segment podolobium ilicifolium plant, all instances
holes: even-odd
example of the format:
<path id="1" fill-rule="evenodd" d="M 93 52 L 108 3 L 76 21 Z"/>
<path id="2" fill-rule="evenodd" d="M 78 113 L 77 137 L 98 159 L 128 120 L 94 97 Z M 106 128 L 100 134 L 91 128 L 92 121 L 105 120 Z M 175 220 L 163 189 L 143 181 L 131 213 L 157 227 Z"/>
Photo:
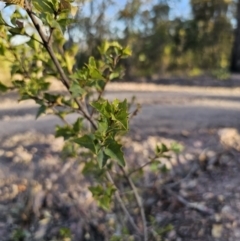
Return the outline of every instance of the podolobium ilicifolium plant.
<path id="1" fill-rule="evenodd" d="M 100 169 L 106 166 L 108 160 L 113 159 L 120 165 L 124 167 L 125 163 L 121 146 L 117 140 L 117 136 L 128 131 L 128 105 L 126 100 L 122 101 L 117 100 L 110 102 L 102 98 L 103 93 L 107 83 L 117 78 L 121 78 L 123 70 L 118 66 L 120 60 L 130 55 L 130 50 L 121 46 L 115 42 L 103 42 L 99 49 L 102 59 L 96 61 L 92 56 L 82 69 L 75 69 L 75 57 L 78 50 L 77 46 L 73 46 L 65 51 L 64 47 L 65 41 L 64 35 L 69 25 L 75 21 L 70 17 L 71 13 L 71 3 L 66 0 L 51 0 L 26 2 L 14 0 L 12 1 L 8 0 L 7 4 L 17 4 L 16 10 L 10 17 L 12 22 L 10 23 L 1 17 L 1 55 L 4 56 L 6 61 L 10 62 L 12 81 L 9 87 L 1 82 L 1 90 L 5 91 L 9 89 L 18 89 L 20 96 L 20 100 L 33 99 L 40 107 L 36 117 L 46 113 L 53 113 L 59 116 L 63 120 L 68 113 L 79 113 L 80 118 L 73 124 L 62 127 L 57 127 L 56 136 L 64 136 L 64 139 L 75 143 L 90 150 L 96 156 Z M 49 77 L 53 77 L 58 78 L 68 92 L 67 96 L 55 94 L 50 94 L 49 89 L 50 84 Z M 83 124 L 84 119 L 91 124 L 91 130 L 86 131 Z M 86 100 L 91 100 L 87 104 Z"/>
<path id="2" fill-rule="evenodd" d="M 129 130 L 129 105 L 126 100 L 115 100 L 111 102 L 103 97 L 106 85 L 114 79 L 120 79 L 123 75 L 123 69 L 118 63 L 123 59 L 128 57 L 132 52 L 126 47 L 122 47 L 119 43 L 104 41 L 98 48 L 101 58 L 97 59 L 90 57 L 87 63 L 81 68 L 77 68 L 75 58 L 79 47 L 75 44 L 66 49 L 66 34 L 69 27 L 76 23 L 73 14 L 72 3 L 68 0 L 35 0 L 29 1 L 25 0 L 6 0 L 5 3 L 15 10 L 12 14 L 1 16 L 0 21 L 0 54 L 10 67 L 11 73 L 11 82 L 6 84 L 3 79 L 0 83 L 1 92 L 17 90 L 21 101 L 30 99 L 35 101 L 39 106 L 36 118 L 45 114 L 53 114 L 59 117 L 64 124 L 56 127 L 56 137 L 63 137 L 65 141 L 64 152 L 65 156 L 80 157 L 79 150 L 83 150 L 82 156 L 85 156 L 83 173 L 89 175 L 95 175 L 95 183 L 90 189 L 94 198 L 98 201 L 99 205 L 106 210 L 112 209 L 116 200 L 127 220 L 124 228 L 128 230 L 129 236 L 133 235 L 139 239 L 149 241 L 149 231 L 141 198 L 125 167 L 126 164 L 122 149 L 121 136 Z M 133 211 L 127 209 L 126 198 L 123 198 L 115 184 L 116 171 L 125 177 L 131 189 L 139 210 L 140 220 L 133 217 Z M 53 78 L 66 89 L 67 94 L 58 94 L 51 92 L 49 88 Z M 156 148 L 156 156 L 151 160 L 153 162 L 168 151 L 166 147 Z M 78 118 L 71 124 L 66 120 L 66 116 L 72 113 L 78 114 Z"/>

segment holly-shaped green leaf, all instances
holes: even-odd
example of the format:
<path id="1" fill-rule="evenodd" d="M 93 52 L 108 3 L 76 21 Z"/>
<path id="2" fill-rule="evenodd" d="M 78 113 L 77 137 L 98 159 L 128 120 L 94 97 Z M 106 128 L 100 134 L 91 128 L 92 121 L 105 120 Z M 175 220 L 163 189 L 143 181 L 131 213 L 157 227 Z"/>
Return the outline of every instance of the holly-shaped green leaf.
<path id="1" fill-rule="evenodd" d="M 36 119 L 38 119 L 41 115 L 46 113 L 47 107 L 48 106 L 42 105 L 41 105 L 38 110 L 37 114 L 36 115 Z"/>
<path id="2" fill-rule="evenodd" d="M 97 148 L 97 147 L 94 141 L 94 136 L 92 135 L 87 135 L 87 134 L 79 138 L 74 139 L 74 142 L 80 145 L 81 146 L 86 148 L 90 150 L 94 153 L 96 154 Z"/>
<path id="3" fill-rule="evenodd" d="M 74 133 L 72 128 L 69 126 L 56 126 L 55 137 L 63 137 L 65 141 L 66 140 L 70 138 L 73 137 L 74 137 Z"/>
<path id="4" fill-rule="evenodd" d="M 114 160 L 118 162 L 117 163 L 121 166 L 125 166 L 125 162 L 123 153 L 122 149 L 122 145 L 121 145 L 114 140 L 111 140 L 108 144 L 104 150 L 105 154 L 107 155 Z"/>
<path id="5" fill-rule="evenodd" d="M 73 82 L 72 83 L 69 90 L 71 91 L 73 97 L 75 98 L 83 96 L 86 92 L 80 85 L 78 82 L 75 81 Z"/>
<path id="6" fill-rule="evenodd" d="M 97 160 L 99 165 L 100 166 L 98 167 L 102 169 L 106 164 L 109 158 L 109 156 L 108 156 L 101 150 L 100 150 L 97 155 Z"/>

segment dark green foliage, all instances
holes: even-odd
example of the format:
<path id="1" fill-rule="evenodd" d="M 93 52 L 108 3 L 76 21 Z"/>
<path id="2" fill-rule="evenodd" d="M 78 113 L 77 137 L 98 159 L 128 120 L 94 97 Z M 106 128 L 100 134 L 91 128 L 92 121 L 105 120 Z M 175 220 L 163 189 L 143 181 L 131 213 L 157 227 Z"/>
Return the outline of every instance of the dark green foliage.
<path id="1" fill-rule="evenodd" d="M 214 0 L 193 0 L 189 3 L 192 9 L 192 16 L 185 16 L 174 18 L 170 17 L 170 11 L 174 12 L 178 11 L 170 8 L 170 4 L 166 1 L 159 1 L 155 2 L 151 1 L 129 0 L 123 8 L 118 11 L 117 19 L 112 19 L 117 23 L 121 22 L 119 25 L 123 26 L 121 37 L 112 34 L 113 30 L 108 22 L 95 22 L 86 17 L 79 15 L 78 18 L 81 23 L 87 20 L 89 35 L 86 35 L 88 48 L 82 50 L 77 54 L 82 67 L 83 63 L 82 60 L 87 58 L 92 55 L 99 59 L 99 54 L 95 50 L 96 43 L 101 43 L 105 36 L 109 36 L 125 45 L 131 46 L 134 54 L 128 59 L 121 61 L 126 69 L 126 79 L 136 76 L 147 76 L 171 74 L 178 73 L 192 76 L 201 74 L 206 72 L 210 74 L 218 72 L 228 72 L 232 50 L 232 46 L 234 37 L 234 29 L 231 21 L 235 18 L 236 4 L 234 1 Z M 213 76 L 222 79 L 228 78 L 228 74 L 213 74 Z M 77 29 L 82 32 L 82 24 L 77 24 L 72 28 Z M 100 13 L 95 14 L 102 20 L 103 16 L 107 17 L 104 12 Z M 94 36 L 89 33 L 96 32 Z M 102 4 L 107 1 L 101 0 Z M 181 5 L 181 0 L 178 4 Z M 116 76 L 117 80 L 120 77 Z"/>

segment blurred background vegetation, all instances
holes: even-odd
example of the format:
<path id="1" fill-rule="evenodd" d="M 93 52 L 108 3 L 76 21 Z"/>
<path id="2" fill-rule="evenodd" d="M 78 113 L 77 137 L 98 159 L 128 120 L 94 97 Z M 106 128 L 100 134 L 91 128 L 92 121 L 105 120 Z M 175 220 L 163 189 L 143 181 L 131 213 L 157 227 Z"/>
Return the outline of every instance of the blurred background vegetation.
<path id="1" fill-rule="evenodd" d="M 70 27 L 66 36 L 68 40 L 64 47 L 68 48 L 75 44 L 79 46 L 79 51 L 76 57 L 76 66 L 82 66 L 86 61 L 90 55 L 98 57 L 98 52 L 96 48 L 104 39 L 115 40 L 124 45 L 129 45 L 132 49 L 133 53 L 132 57 L 124 62 L 126 70 L 125 80 L 143 79 L 153 80 L 165 77 L 179 76 L 186 77 L 192 77 L 202 75 L 209 75 L 219 79 L 227 79 L 231 72 L 240 72 L 240 28 L 238 23 L 240 16 L 240 0 L 124 0 L 80 0 L 80 7 L 75 17 L 76 21 Z"/>
<path id="2" fill-rule="evenodd" d="M 70 42 L 78 41 L 82 43 L 78 56 L 78 65 L 82 65 L 88 57 L 92 54 L 96 56 L 96 47 L 102 40 L 107 38 L 119 41 L 125 45 L 130 45 L 133 51 L 133 56 L 124 63 L 126 70 L 126 79 L 138 78 L 143 76 L 149 79 L 170 76 L 196 76 L 204 74 L 209 74 L 219 78 L 227 78 L 230 70 L 235 36 L 234 31 L 237 26 L 237 1 L 227 0 L 171 0 L 167 1 L 161 0 L 156 1 L 150 0 L 128 0 L 119 6 L 119 1 L 105 0 L 99 1 L 92 1 L 88 3 L 89 10 L 86 12 L 86 5 L 77 15 L 78 23 L 73 26 Z M 181 9 L 180 17 L 173 13 L 179 9 L 173 9 L 179 6 L 187 6 L 185 10 Z M 115 8 L 115 13 L 113 17 L 109 17 L 111 10 L 108 10 L 110 6 Z M 76 35 L 85 37 L 77 39 Z"/>

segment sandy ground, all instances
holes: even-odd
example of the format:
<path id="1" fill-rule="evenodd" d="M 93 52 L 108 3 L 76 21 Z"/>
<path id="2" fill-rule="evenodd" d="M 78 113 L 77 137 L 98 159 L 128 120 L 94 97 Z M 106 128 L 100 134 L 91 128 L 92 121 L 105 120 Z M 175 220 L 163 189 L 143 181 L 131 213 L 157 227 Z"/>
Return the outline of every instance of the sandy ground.
<path id="1" fill-rule="evenodd" d="M 157 143 L 163 141 L 167 143 L 178 141 L 185 147 L 184 154 L 179 157 L 183 165 L 190 163 L 202 161 L 196 175 L 191 176 L 192 185 L 187 182 L 182 182 L 178 188 L 178 193 L 189 201 L 200 203 L 209 207 L 211 211 L 209 216 L 192 210 L 187 204 L 178 203 L 178 197 L 163 199 L 166 195 L 157 184 L 145 193 L 146 197 L 146 203 L 157 198 L 157 202 L 153 202 L 148 212 L 156 217 L 159 227 L 170 223 L 174 225 L 174 229 L 166 236 L 164 240 L 190 241 L 194 240 L 227 241 L 240 241 L 240 219 L 239 190 L 240 180 L 238 174 L 240 170 L 239 163 L 240 137 L 238 133 L 240 129 L 240 87 L 228 88 L 224 87 L 172 86 L 148 84 L 124 83 L 114 83 L 109 85 L 105 96 L 111 100 L 118 98 L 131 100 L 132 96 L 136 96 L 136 102 L 141 104 L 141 110 L 131 122 L 130 134 L 126 141 L 126 155 L 132 160 L 144 163 Z M 38 107 L 31 101 L 16 103 L 17 96 L 13 93 L 0 96 L 0 180 L 10 176 L 12 180 L 19 181 L 18 190 L 12 198 L 6 194 L 11 188 L 0 182 L 0 200 L 4 201 L 0 206 L 0 210 L 5 209 L 4 194 L 7 200 L 13 200 L 21 191 L 21 187 L 25 185 L 23 179 L 31 179 L 41 181 L 48 180 L 53 184 L 58 178 L 56 173 L 61 173 L 60 178 L 67 188 L 73 190 L 83 189 L 84 185 L 80 187 L 76 184 L 68 186 L 68 174 L 76 183 L 82 181 L 75 169 L 60 162 L 58 157 L 62 144 L 62 140 L 55 140 L 53 136 L 55 124 L 62 124 L 57 118 L 50 116 L 40 117 L 36 122 L 35 117 Z M 0 218 L 0 235 L 6 233 L 4 224 L 7 214 L 1 213 Z M 72 121 L 76 119 L 76 115 L 70 115 L 67 120 Z M 150 186 L 151 180 L 146 177 L 145 184 Z M 75 223 L 71 231 L 76 231 Z M 175 174 L 182 169 L 177 167 Z M 40 224 L 36 230 L 41 229 Z M 185 176 L 188 172 L 180 175 Z"/>

